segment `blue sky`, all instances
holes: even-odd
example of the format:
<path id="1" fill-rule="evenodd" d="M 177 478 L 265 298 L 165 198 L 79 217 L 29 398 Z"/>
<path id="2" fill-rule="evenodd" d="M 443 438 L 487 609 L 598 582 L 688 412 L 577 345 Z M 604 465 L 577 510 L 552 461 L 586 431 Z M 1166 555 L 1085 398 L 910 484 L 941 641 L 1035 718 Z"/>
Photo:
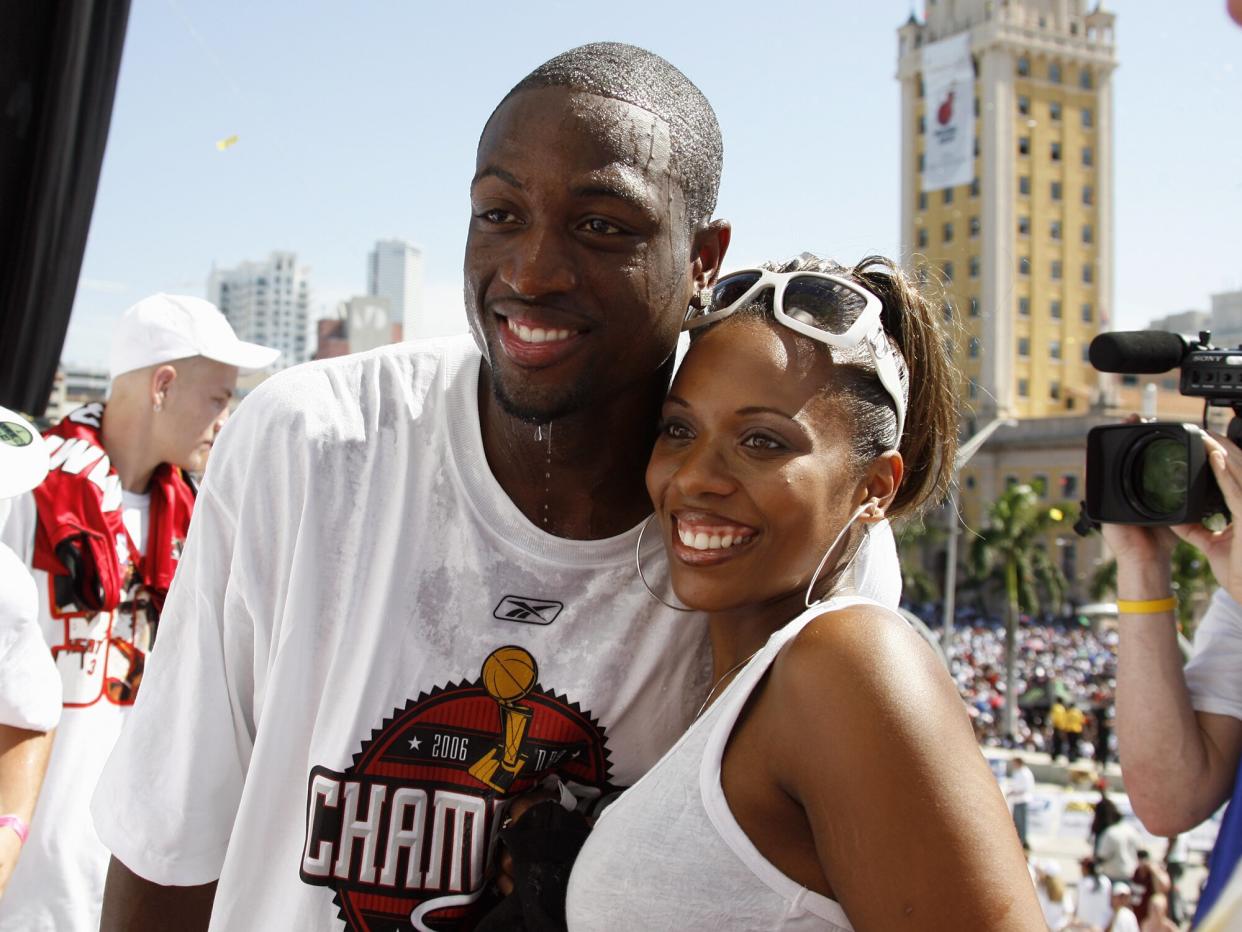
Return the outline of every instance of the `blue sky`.
<path id="1" fill-rule="evenodd" d="M 365 289 L 365 255 L 377 238 L 404 236 L 424 249 L 429 335 L 464 331 L 459 281 L 475 145 L 483 121 L 508 88 L 539 62 L 579 43 L 606 38 L 641 45 L 668 57 L 702 88 L 717 110 L 725 137 L 725 169 L 718 213 L 735 223 L 730 265 L 810 251 L 847 260 L 898 250 L 899 124 L 895 29 L 910 14 L 910 0 L 770 0 L 760 3 L 673 4 L 663 0 L 603 3 L 563 0 L 445 4 L 407 0 L 356 0 L 350 4 L 291 0 L 134 0 L 109 143 L 64 357 L 75 364 L 104 365 L 111 324 L 124 308 L 155 290 L 203 294 L 209 269 L 289 248 L 311 269 L 315 317 L 328 315 L 338 300 Z M 1137 326 L 1170 311 L 1207 306 L 1209 293 L 1242 287 L 1242 30 L 1228 22 L 1222 0 L 1144 1 L 1105 4 L 1117 13 L 1120 66 L 1115 76 L 1116 166 L 1116 326 Z M 234 134 L 239 142 L 223 152 L 214 144 Z"/>

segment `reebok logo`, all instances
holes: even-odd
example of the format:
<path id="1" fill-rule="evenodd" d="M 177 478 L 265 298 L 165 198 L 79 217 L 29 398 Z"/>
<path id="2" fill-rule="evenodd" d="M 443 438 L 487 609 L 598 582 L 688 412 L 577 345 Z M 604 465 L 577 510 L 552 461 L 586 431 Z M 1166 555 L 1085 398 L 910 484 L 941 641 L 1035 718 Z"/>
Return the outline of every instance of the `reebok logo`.
<path id="1" fill-rule="evenodd" d="M 541 625 L 551 624 L 559 615 L 563 609 L 563 603 L 557 601 L 510 595 L 504 597 L 493 611 L 493 617 L 499 620 Z"/>

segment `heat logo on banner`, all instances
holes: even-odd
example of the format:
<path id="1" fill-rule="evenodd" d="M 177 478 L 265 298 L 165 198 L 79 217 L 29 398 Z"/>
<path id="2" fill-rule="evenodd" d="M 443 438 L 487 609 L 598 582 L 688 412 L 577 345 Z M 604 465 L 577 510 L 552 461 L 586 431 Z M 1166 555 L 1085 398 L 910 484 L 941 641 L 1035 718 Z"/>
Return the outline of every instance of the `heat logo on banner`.
<path id="1" fill-rule="evenodd" d="M 486 656 L 478 680 L 434 688 L 393 711 L 361 746 L 350 767 L 341 773 L 318 765 L 309 772 L 306 829 L 300 875 L 305 883 L 334 888 L 340 917 L 348 930 L 372 932 L 449 930 L 471 925 L 477 920 L 497 828 L 510 799 L 531 789 L 546 775 L 557 772 L 566 782 L 602 787 L 609 781 L 609 755 L 604 729 L 575 703 L 539 686 L 536 659 L 522 647 L 504 646 Z"/>
<path id="2" fill-rule="evenodd" d="M 924 94 L 929 112 L 934 107 L 934 123 L 928 116 L 929 130 L 926 135 L 922 179 L 922 190 L 929 191 L 971 183 L 974 176 L 974 109 L 972 103 L 974 92 L 974 68 L 970 50 L 970 34 L 966 33 L 926 45 L 922 54 Z"/>

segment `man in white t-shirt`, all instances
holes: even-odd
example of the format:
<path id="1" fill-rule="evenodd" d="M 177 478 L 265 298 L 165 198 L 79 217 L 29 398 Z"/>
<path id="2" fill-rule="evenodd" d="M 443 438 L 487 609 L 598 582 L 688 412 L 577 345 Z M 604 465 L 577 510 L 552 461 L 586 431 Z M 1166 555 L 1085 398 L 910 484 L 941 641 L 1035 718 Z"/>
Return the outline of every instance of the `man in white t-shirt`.
<path id="1" fill-rule="evenodd" d="M 707 688 L 708 664 L 703 620 L 666 608 L 643 591 L 634 568 L 637 549 L 654 588 L 669 600 L 660 539 L 638 527 L 651 512 L 643 478 L 686 307 L 716 276 L 729 239 L 729 225 L 712 217 L 721 163 L 720 129 L 702 93 L 666 61 L 633 47 L 599 43 L 560 55 L 525 78 L 491 114 L 479 143 L 465 264 L 467 308 L 474 337 L 409 344 L 311 365 L 274 377 L 246 400 L 221 438 L 167 611 L 177 620 L 153 661 L 134 719 L 109 763 L 93 805 L 96 826 L 114 853 L 102 929 L 144 930 L 175 914 L 182 929 L 465 929 L 487 908 L 493 840 L 511 799 L 554 774 L 582 797 L 606 795 L 637 780 L 684 730 Z"/>
<path id="2" fill-rule="evenodd" d="M 59 676 L 64 705 L 38 809 L 20 861 L 0 906 L 2 932 L 73 932 L 98 929 L 109 852 L 96 837 L 88 810 L 95 783 L 138 692 L 163 603 L 188 531 L 196 491 L 185 471 L 200 472 L 228 412 L 239 368 L 261 368 L 274 361 L 279 352 L 238 340 L 223 315 L 210 303 L 193 297 L 154 295 L 126 311 L 113 330 L 109 402 L 80 407 L 46 433 L 50 472 L 32 493 L 17 501 L 4 529 L 4 541 L 34 568 L 39 626 Z"/>
<path id="3" fill-rule="evenodd" d="M 1035 787 L 1035 779 L 1033 773 L 1021 757 L 1016 756 L 1008 762 L 1005 795 L 1010 806 L 1014 822 L 1020 840 L 1025 846 L 1027 842 L 1027 826 L 1029 805 L 1032 800 Z"/>

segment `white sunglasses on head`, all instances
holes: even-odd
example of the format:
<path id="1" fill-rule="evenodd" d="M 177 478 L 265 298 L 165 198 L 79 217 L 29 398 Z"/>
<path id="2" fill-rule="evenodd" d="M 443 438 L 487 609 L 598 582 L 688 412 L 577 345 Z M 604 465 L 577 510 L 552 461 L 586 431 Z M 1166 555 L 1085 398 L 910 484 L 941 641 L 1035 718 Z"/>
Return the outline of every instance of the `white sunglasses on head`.
<path id="1" fill-rule="evenodd" d="M 881 320 L 882 304 L 876 296 L 858 283 L 844 277 L 812 271 L 779 272 L 763 269 L 747 269 L 731 273 L 720 279 L 711 290 L 711 303 L 705 307 L 690 307 L 682 330 L 691 331 L 723 319 L 746 305 L 767 288 L 773 289 L 773 309 L 776 320 L 795 331 L 829 346 L 847 350 L 866 344 L 881 383 L 893 401 L 897 419 L 896 449 L 903 435 L 906 405 L 897 364 Z"/>

